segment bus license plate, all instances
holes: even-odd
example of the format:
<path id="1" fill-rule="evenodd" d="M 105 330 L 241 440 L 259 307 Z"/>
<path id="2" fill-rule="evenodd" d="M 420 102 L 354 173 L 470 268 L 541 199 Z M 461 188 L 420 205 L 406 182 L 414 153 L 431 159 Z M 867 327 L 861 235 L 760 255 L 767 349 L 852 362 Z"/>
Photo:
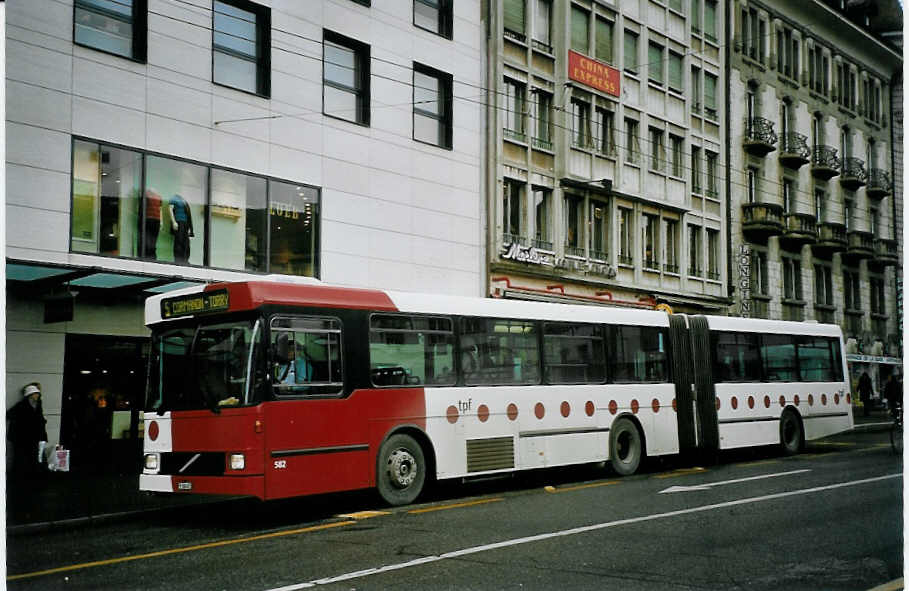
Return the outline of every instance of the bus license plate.
<path id="1" fill-rule="evenodd" d="M 178 490 L 182 490 L 187 491 L 192 490 L 192 482 L 185 481 L 183 482 L 179 482 L 177 486 Z"/>

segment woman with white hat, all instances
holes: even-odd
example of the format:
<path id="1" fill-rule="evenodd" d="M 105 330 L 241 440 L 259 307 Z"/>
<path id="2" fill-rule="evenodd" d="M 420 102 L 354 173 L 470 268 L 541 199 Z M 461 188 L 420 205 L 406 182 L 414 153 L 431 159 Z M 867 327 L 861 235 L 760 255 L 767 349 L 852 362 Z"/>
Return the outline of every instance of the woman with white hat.
<path id="1" fill-rule="evenodd" d="M 43 458 L 39 458 L 41 444 L 47 442 L 46 423 L 41 403 L 41 387 L 39 383 L 33 382 L 23 387 L 22 392 L 23 399 L 6 412 L 9 423 L 7 437 L 11 443 L 12 461 L 11 473 L 26 475 L 39 473 L 45 469 Z"/>

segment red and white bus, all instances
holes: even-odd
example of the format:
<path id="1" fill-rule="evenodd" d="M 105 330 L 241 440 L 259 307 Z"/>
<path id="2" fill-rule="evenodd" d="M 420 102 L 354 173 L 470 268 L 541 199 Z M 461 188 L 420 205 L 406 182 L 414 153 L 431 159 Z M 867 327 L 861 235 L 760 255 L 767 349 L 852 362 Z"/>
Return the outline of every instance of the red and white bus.
<path id="1" fill-rule="evenodd" d="M 412 503 L 429 480 L 480 477 L 522 470 L 607 461 L 620 475 L 635 473 L 644 457 L 683 453 L 699 456 L 737 447 L 779 444 L 786 453 L 797 453 L 807 441 L 853 428 L 841 330 L 831 325 L 669 314 L 646 310 L 406 293 L 311 284 L 253 281 L 208 285 L 151 297 L 146 304 L 146 324 L 153 330 L 141 489 L 149 491 L 246 495 L 267 499 L 375 487 L 388 504 Z"/>

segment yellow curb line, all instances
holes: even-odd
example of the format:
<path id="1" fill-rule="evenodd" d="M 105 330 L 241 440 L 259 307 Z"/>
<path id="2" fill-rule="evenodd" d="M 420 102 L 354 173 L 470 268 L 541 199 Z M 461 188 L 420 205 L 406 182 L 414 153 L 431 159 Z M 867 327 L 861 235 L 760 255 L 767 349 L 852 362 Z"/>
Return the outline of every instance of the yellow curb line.
<path id="1" fill-rule="evenodd" d="M 607 486 L 618 484 L 621 483 L 618 481 L 608 481 L 610 482 L 593 483 L 562 488 L 556 488 L 550 485 L 544 487 L 544 490 L 548 493 L 556 494 L 557 493 L 567 492 L 591 488 Z"/>
<path id="2" fill-rule="evenodd" d="M 436 506 L 419 509 L 408 511 L 408 514 L 419 514 L 450 509 L 460 508 L 496 502 L 503 501 L 505 498 L 492 498 L 490 499 L 485 499 L 474 501 L 446 505 L 440 506 Z"/>

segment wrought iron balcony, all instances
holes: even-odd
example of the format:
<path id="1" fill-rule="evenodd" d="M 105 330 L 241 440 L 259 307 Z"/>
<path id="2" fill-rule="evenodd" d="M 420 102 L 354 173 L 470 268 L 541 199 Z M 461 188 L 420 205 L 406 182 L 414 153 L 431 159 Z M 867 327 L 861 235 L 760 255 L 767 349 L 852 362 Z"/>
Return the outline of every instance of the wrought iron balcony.
<path id="1" fill-rule="evenodd" d="M 847 234 L 845 225 L 840 223 L 824 222 L 818 224 L 818 236 L 817 240 L 812 246 L 813 253 L 818 256 L 829 256 L 836 252 L 842 252 L 846 250 L 847 246 Z"/>
<path id="2" fill-rule="evenodd" d="M 893 266 L 898 264 L 899 260 L 898 244 L 896 240 L 883 238 L 874 238 L 874 255 L 873 259 L 869 260 L 869 265 L 880 268 L 888 266 Z"/>
<path id="3" fill-rule="evenodd" d="M 855 190 L 866 184 L 867 178 L 867 173 L 864 167 L 865 164 L 863 160 L 852 157 L 847 157 L 842 160 L 842 164 L 840 176 L 840 182 L 843 187 L 851 190 Z"/>
<path id="4" fill-rule="evenodd" d="M 811 244 L 816 242 L 818 237 L 817 224 L 815 216 L 811 214 L 797 213 L 789 213 L 784 214 L 785 228 L 783 234 L 780 238 L 781 243 L 786 247 L 791 248 L 798 248 L 805 244 Z"/>
<path id="5" fill-rule="evenodd" d="M 874 245 L 874 235 L 870 232 L 854 230 L 849 230 L 847 233 L 847 248 L 842 258 L 852 261 L 871 258 L 875 256 Z"/>
<path id="6" fill-rule="evenodd" d="M 890 194 L 892 190 L 892 186 L 889 174 L 884 169 L 872 168 L 869 173 L 868 178 L 868 183 L 866 189 L 866 193 L 869 197 L 876 198 L 882 198 Z"/>
<path id="7" fill-rule="evenodd" d="M 747 124 L 747 128 L 744 141 L 744 148 L 748 153 L 758 156 L 764 156 L 768 153 L 776 149 L 776 144 L 778 140 L 776 132 L 773 129 L 773 122 L 767 119 L 760 117 L 753 117 Z"/>
<path id="8" fill-rule="evenodd" d="M 743 231 L 747 239 L 753 242 L 765 243 L 768 237 L 782 234 L 785 228 L 783 216 L 783 210 L 782 205 L 766 203 L 744 203 L 743 207 Z"/>
<path id="9" fill-rule="evenodd" d="M 807 144 L 807 137 L 802 134 L 794 132 L 789 132 L 782 135 L 782 144 L 779 158 L 782 165 L 796 170 L 810 161 L 811 151 Z"/>
<path id="10" fill-rule="evenodd" d="M 502 243 L 506 246 L 513 244 L 517 244 L 521 246 L 527 246 L 527 238 L 524 236 L 513 234 L 507 233 L 503 233 L 503 238 Z"/>
<path id="11" fill-rule="evenodd" d="M 812 153 L 811 172 L 814 177 L 825 181 L 839 174 L 841 163 L 837 155 L 837 150 L 832 147 L 824 145 L 814 145 Z"/>

